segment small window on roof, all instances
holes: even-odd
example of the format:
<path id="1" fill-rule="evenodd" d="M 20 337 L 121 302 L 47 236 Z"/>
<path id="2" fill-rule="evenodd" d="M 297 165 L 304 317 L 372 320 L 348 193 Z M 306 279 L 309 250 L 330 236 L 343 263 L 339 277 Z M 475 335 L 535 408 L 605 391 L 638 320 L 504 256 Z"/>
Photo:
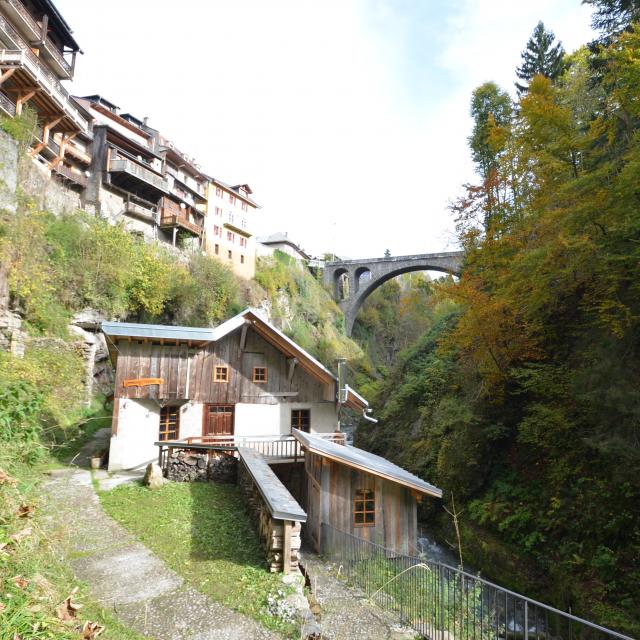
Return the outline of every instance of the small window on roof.
<path id="1" fill-rule="evenodd" d="M 375 492 L 372 490 L 358 490 L 355 492 L 354 503 L 354 526 L 375 526 Z"/>

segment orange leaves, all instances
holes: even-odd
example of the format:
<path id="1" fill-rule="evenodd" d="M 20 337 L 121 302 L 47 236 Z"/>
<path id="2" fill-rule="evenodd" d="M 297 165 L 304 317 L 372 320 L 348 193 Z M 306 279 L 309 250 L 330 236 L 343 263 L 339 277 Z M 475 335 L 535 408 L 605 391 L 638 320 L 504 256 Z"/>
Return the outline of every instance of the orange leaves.
<path id="1" fill-rule="evenodd" d="M 84 624 L 81 631 L 81 638 L 84 640 L 92 640 L 102 634 L 105 629 L 105 627 L 94 622 L 87 621 Z"/>
<path id="2" fill-rule="evenodd" d="M 74 620 L 77 616 L 77 612 L 81 609 L 83 605 L 73 602 L 72 599 L 77 591 L 76 587 L 61 605 L 60 604 L 56 611 L 58 618 L 63 621 Z"/>
<path id="3" fill-rule="evenodd" d="M 23 518 L 32 517 L 35 510 L 35 508 L 33 505 L 21 504 L 16 513 L 16 517 Z"/>
<path id="4" fill-rule="evenodd" d="M 29 581 L 27 580 L 22 576 L 18 575 L 19 576 L 14 576 L 11 580 L 14 584 L 17 587 L 22 590 L 26 589 L 29 585 Z"/>

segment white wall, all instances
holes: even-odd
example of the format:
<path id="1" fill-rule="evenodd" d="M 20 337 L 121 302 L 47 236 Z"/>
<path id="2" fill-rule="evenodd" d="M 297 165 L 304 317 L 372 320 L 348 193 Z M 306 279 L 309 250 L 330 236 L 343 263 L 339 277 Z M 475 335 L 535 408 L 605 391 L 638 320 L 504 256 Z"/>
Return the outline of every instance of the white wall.
<path id="1" fill-rule="evenodd" d="M 179 439 L 196 436 L 201 436 L 203 429 L 203 405 L 200 403 L 193 404 L 189 402 L 180 407 L 180 422 Z"/>
<path id="2" fill-rule="evenodd" d="M 335 432 L 338 428 L 338 418 L 333 401 L 323 403 L 287 403 L 281 405 L 281 429 L 285 429 L 285 433 L 290 433 L 291 427 L 291 409 L 310 409 L 310 423 L 311 433 L 330 433 Z"/>
<path id="3" fill-rule="evenodd" d="M 282 430 L 280 416 L 280 404 L 260 404 L 238 403 L 235 406 L 235 421 L 234 426 L 236 435 L 248 436 L 253 435 L 277 435 L 289 432 Z"/>
<path id="4" fill-rule="evenodd" d="M 119 403 L 117 434 L 111 437 L 109 460 L 109 471 L 124 469 L 130 469 L 143 466 L 153 461 L 157 461 L 158 455 L 158 448 L 153 444 L 158 440 L 159 418 L 159 406 L 155 401 L 120 398 Z"/>

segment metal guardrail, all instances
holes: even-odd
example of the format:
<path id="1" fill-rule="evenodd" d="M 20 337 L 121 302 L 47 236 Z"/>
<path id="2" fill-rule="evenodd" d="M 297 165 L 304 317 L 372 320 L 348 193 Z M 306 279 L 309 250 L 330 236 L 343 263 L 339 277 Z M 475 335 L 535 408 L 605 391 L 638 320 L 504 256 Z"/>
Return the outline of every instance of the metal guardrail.
<path id="1" fill-rule="evenodd" d="M 364 591 L 376 604 L 398 616 L 401 622 L 411 627 L 430 640 L 497 640 L 502 638 L 512 640 L 633 640 L 627 636 L 536 601 L 454 567 L 412 556 L 398 555 L 392 550 L 322 523 L 322 548 L 324 556 L 339 565 L 339 574 L 350 584 Z"/>

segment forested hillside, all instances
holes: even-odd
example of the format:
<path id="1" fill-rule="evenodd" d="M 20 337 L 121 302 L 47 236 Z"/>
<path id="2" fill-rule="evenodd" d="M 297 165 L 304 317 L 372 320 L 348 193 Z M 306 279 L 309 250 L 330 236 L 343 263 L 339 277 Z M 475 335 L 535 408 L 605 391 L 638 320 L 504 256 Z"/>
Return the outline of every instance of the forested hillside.
<path id="1" fill-rule="evenodd" d="M 403 351 L 381 384 L 374 403 L 380 425 L 361 425 L 357 441 L 371 450 L 387 455 L 445 489 L 445 506 L 459 511 L 465 559 L 502 583 L 534 591 L 544 600 L 636 636 L 640 630 L 640 338 L 640 28 L 629 24 L 636 3 L 597 2 L 596 26 L 607 28 L 600 41 L 562 58 L 553 75 L 534 74 L 515 105 L 507 92 L 490 82 L 478 88 L 472 96 L 473 133 L 469 144 L 481 181 L 466 186 L 466 195 L 451 206 L 466 259 L 460 282 L 438 284 L 429 328 L 414 345 Z M 444 511 L 422 514 L 426 521 L 443 525 Z"/>

